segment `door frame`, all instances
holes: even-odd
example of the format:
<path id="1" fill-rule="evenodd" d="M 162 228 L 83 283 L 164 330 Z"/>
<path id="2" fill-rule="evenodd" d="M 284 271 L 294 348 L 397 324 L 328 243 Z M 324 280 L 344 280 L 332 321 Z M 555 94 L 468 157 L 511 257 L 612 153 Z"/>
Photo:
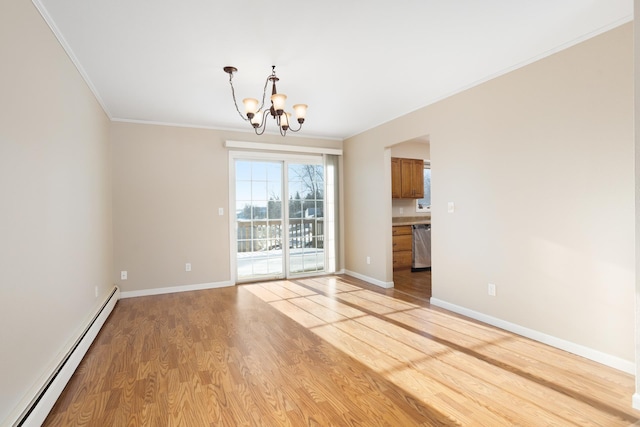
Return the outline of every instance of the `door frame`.
<path id="1" fill-rule="evenodd" d="M 229 245 L 230 279 L 233 284 L 244 283 L 244 281 L 238 282 L 237 271 L 237 240 L 236 217 L 235 213 L 236 207 L 236 197 L 235 160 L 277 161 L 283 163 L 283 184 L 288 178 L 288 163 L 297 161 L 324 164 L 323 155 L 318 154 L 279 153 L 256 151 L 229 151 L 229 187 L 228 191 L 229 197 L 228 211 L 229 223 Z M 283 278 L 287 279 L 291 277 L 305 277 L 318 275 L 318 272 L 290 274 L 289 269 L 289 265 L 288 260 L 283 259 Z M 288 196 L 283 192 L 283 204 L 282 208 L 283 224 L 288 222 L 288 216 L 289 212 L 288 203 Z M 287 244 L 283 244 L 283 258 L 289 258 L 288 236 L 287 234 Z M 325 269 L 327 264 L 327 253 L 325 250 Z M 326 177 L 324 183 L 324 193 L 326 196 Z"/>

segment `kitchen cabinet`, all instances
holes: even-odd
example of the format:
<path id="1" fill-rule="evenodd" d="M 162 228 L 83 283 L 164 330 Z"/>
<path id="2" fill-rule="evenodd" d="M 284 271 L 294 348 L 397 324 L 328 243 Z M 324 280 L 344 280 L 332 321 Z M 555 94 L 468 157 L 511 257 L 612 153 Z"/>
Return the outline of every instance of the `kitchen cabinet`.
<path id="1" fill-rule="evenodd" d="M 392 226 L 393 240 L 393 269 L 410 268 L 412 264 L 412 227 L 409 225 L 405 225 L 401 226 Z"/>
<path id="2" fill-rule="evenodd" d="M 392 158 L 391 161 L 392 188 L 392 198 L 401 198 L 402 190 L 402 177 L 400 159 L 398 158 Z"/>
<path id="3" fill-rule="evenodd" d="M 424 160 L 414 159 L 400 159 L 402 181 L 401 190 L 401 198 L 413 198 L 418 199 L 424 197 L 424 180 L 423 176 L 424 164 Z"/>
<path id="4" fill-rule="evenodd" d="M 400 198 L 419 199 L 424 197 L 424 180 L 423 175 L 424 165 L 424 161 L 420 159 L 391 158 L 392 176 L 392 198 Z"/>

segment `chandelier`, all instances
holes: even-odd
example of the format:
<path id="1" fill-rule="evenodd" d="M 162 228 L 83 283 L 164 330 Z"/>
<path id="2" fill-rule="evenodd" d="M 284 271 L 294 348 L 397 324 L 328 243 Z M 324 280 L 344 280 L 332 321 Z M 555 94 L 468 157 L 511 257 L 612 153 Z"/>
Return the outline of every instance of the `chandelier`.
<path id="1" fill-rule="evenodd" d="M 249 122 L 257 135 L 262 135 L 266 128 L 267 118 L 269 114 L 275 120 L 281 135 L 285 136 L 288 131 L 297 132 L 301 129 L 305 119 L 307 107 L 306 103 L 293 105 L 297 121 L 299 125 L 297 129 L 290 127 L 291 121 L 291 113 L 285 111 L 285 103 L 287 96 L 281 93 L 277 93 L 276 87 L 276 83 L 280 79 L 276 76 L 275 69 L 275 65 L 272 65 L 272 74 L 267 77 L 264 86 L 262 100 L 259 105 L 259 100 L 252 98 L 247 98 L 243 99 L 245 114 L 241 113 L 236 100 L 235 92 L 232 81 L 234 73 L 238 71 L 236 67 L 228 66 L 224 67 L 224 71 L 229 74 L 229 82 L 235 107 L 242 119 Z M 271 105 L 266 109 L 264 105 L 266 96 L 266 91 L 270 81 L 272 84 Z"/>

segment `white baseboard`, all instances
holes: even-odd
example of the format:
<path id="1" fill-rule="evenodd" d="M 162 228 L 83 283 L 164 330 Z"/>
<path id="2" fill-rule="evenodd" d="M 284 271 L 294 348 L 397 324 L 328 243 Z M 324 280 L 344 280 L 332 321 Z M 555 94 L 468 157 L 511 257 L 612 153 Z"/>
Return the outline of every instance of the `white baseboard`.
<path id="1" fill-rule="evenodd" d="M 201 290 L 234 286 L 234 282 L 230 281 L 224 281 L 222 282 L 217 282 L 198 284 L 176 286 L 159 288 L 155 288 L 142 290 L 121 292 L 121 298 L 130 298 L 144 296 L 160 295 L 162 294 Z"/>
<path id="2" fill-rule="evenodd" d="M 344 274 L 354 277 L 372 284 L 383 288 L 393 288 L 395 283 L 391 282 L 384 282 L 364 275 L 348 270 L 344 270 Z"/>
<path id="3" fill-rule="evenodd" d="M 109 296 L 92 315 L 84 329 L 69 347 L 47 379 L 31 394 L 32 398 L 21 406 L 23 410 L 15 419 L 14 425 L 18 425 L 22 427 L 40 426 L 46 418 L 97 335 L 115 306 L 120 296 L 120 289 L 116 286 L 109 294 Z"/>
<path id="4" fill-rule="evenodd" d="M 635 409 L 640 410 L 640 394 L 636 393 L 634 393 L 634 394 L 632 397 L 632 407 Z"/>
<path id="5" fill-rule="evenodd" d="M 597 350 L 568 341 L 497 318 L 460 306 L 440 300 L 436 298 L 430 298 L 431 304 L 468 317 L 497 327 L 557 348 L 577 355 L 630 374 L 635 374 L 635 364 L 621 358 L 601 352 Z M 640 410 L 640 399 L 636 402 L 634 395 L 634 405 L 637 403 Z"/>

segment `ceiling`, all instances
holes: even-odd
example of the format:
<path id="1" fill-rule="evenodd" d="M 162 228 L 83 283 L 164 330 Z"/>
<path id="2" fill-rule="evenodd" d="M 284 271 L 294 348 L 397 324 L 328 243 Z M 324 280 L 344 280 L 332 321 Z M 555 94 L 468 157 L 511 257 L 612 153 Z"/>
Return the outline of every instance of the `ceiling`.
<path id="1" fill-rule="evenodd" d="M 250 129 L 234 109 L 225 66 L 232 65 L 240 69 L 233 79 L 239 101 L 246 97 L 261 98 L 265 80 L 274 64 L 279 78 L 278 91 L 288 95 L 288 104 L 305 103 L 309 105 L 306 124 L 298 135 L 344 139 L 553 53 L 632 20 L 633 0 L 391 0 L 260 1 L 254 0 L 219 1 L 213 0 L 33 0 L 90 86 L 111 119 L 239 130 Z M 274 124 L 269 122 L 267 131 L 276 131 Z"/>

